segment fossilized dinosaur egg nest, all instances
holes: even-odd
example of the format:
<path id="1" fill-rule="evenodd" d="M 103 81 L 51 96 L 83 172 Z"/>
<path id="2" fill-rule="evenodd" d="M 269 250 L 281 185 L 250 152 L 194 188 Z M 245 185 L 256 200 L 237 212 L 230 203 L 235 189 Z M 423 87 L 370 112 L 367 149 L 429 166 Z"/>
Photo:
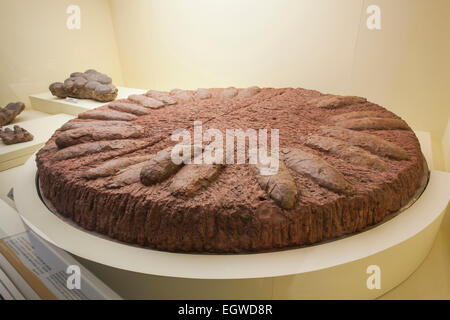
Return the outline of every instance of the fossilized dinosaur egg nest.
<path id="1" fill-rule="evenodd" d="M 381 221 L 404 206 L 416 192 L 426 171 L 419 143 L 414 133 L 402 119 L 383 108 L 362 98 L 330 95 L 309 90 L 288 88 L 280 89 L 251 87 L 246 89 L 224 89 L 174 90 L 170 92 L 150 91 L 143 95 L 134 95 L 80 115 L 57 131 L 37 155 L 41 192 L 59 214 L 69 218 L 82 227 L 124 242 L 165 251 L 219 253 L 260 252 L 307 245 L 358 232 Z M 170 138 L 174 130 L 183 128 L 192 132 L 195 121 L 202 121 L 204 130 L 214 128 L 223 132 L 227 129 L 279 129 L 280 153 L 279 172 L 273 176 L 261 176 L 257 165 L 176 165 L 167 160 L 174 143 Z"/>

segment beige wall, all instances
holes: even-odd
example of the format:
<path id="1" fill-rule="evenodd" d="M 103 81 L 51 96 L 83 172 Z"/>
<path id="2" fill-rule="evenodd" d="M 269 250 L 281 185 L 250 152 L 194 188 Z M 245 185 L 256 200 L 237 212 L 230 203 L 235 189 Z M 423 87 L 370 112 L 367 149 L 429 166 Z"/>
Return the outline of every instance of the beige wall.
<path id="1" fill-rule="evenodd" d="M 233 85 L 238 86 L 254 85 L 281 87 L 285 86 L 313 88 L 327 92 L 362 95 L 392 110 L 409 122 L 414 129 L 431 132 L 436 168 L 444 169 L 441 145 L 445 125 L 450 117 L 450 0 L 339 0 L 245 0 L 192 0 L 134 0 L 128 1 L 110 0 L 125 81 L 128 86 L 163 89 L 178 87 L 189 88 Z M 366 28 L 366 8 L 371 4 L 380 5 L 382 15 L 382 30 L 371 31 Z"/>
<path id="2" fill-rule="evenodd" d="M 300 86 L 328 91 L 349 91 L 351 83 L 351 68 L 361 10 L 361 0 L 288 1 L 272 0 L 268 1 L 256 0 L 220 0 L 216 1 L 204 0 L 188 1 L 182 0 L 156 1 L 136 0 L 128 1 L 112 0 L 111 5 L 124 72 L 125 81 L 132 86 L 143 86 L 167 89 L 175 87 L 189 88 L 232 85 L 241 86 L 257 84 L 263 86 Z"/>
<path id="3" fill-rule="evenodd" d="M 445 134 L 444 132 L 444 137 L 442 141 L 442 145 L 445 162 L 445 166 L 446 170 L 450 172 L 450 118 L 449 120 L 446 129 Z"/>
<path id="4" fill-rule="evenodd" d="M 22 100 L 28 104 L 28 94 L 44 92 L 51 82 L 64 80 L 72 71 L 84 71 L 89 68 L 95 68 L 112 76 L 116 83 L 122 84 L 122 77 L 116 45 L 109 4 L 106 0 L 0 0 L 0 105 L 2 106 L 11 101 Z M 66 28 L 66 21 L 69 15 L 65 11 L 70 4 L 79 5 L 81 9 L 81 29 L 71 31 Z"/>

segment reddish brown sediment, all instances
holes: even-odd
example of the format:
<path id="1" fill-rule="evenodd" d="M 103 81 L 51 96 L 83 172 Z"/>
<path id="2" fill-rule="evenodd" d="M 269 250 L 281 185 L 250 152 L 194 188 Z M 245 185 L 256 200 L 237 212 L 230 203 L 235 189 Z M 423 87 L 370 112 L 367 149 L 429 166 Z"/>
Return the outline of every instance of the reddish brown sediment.
<path id="1" fill-rule="evenodd" d="M 256 94 L 242 99 L 232 89 L 208 89 L 212 98 L 198 99 L 192 91 L 174 91 L 170 96 L 177 99 L 177 105 L 167 105 L 159 109 L 149 109 L 150 113 L 128 121 L 128 126 L 139 125 L 145 129 L 142 137 L 136 140 L 113 140 L 115 144 L 127 142 L 116 150 L 109 144 L 113 141 L 96 141 L 96 147 L 85 147 L 81 144 L 58 151 L 55 141 L 61 131 L 57 131 L 36 157 L 43 196 L 50 201 L 59 213 L 85 228 L 124 242 L 160 250 L 175 252 L 224 253 L 259 252 L 309 245 L 362 231 L 390 216 L 411 200 L 426 173 L 419 143 L 411 129 L 363 130 L 357 132 L 368 134 L 400 147 L 404 152 L 401 160 L 395 159 L 382 148 L 372 148 L 339 133 L 337 138 L 350 146 L 350 150 L 362 150 L 383 162 L 389 170 L 384 170 L 352 160 L 353 155 L 344 157 L 326 148 L 309 147 L 306 143 L 307 137 L 314 135 L 328 135 L 320 129 L 333 123 L 332 117 L 351 112 L 374 112 L 391 115 L 386 109 L 369 102 L 350 104 L 335 109 L 317 107 L 316 100 L 322 96 L 318 91 L 287 88 L 280 89 L 264 88 Z M 176 144 L 169 138 L 175 129 L 185 129 L 192 133 L 195 120 L 202 121 L 204 130 L 215 128 L 221 131 L 228 129 L 279 129 L 280 149 L 300 149 L 326 162 L 353 187 L 353 192 L 340 192 L 326 177 L 316 176 L 313 169 L 320 170 L 323 164 L 313 162 L 310 167 L 300 169 L 283 159 L 299 193 L 292 208 L 286 210 L 262 188 L 251 166 L 234 164 L 188 172 L 188 165 L 157 183 L 146 187 L 140 180 L 141 167 L 125 174 L 135 163 L 118 164 L 120 159 L 153 155 Z M 108 173 L 88 180 L 85 173 L 89 170 L 105 165 L 110 161 L 114 161 Z M 55 161 L 55 154 L 71 148 L 70 157 Z M 82 122 L 103 122 L 77 119 L 63 127 L 80 126 Z M 185 168 L 186 178 L 180 175 Z M 189 97 L 186 101 L 176 96 Z M 342 145 L 340 142 L 329 147 Z M 125 122 L 117 122 L 120 127 Z"/>

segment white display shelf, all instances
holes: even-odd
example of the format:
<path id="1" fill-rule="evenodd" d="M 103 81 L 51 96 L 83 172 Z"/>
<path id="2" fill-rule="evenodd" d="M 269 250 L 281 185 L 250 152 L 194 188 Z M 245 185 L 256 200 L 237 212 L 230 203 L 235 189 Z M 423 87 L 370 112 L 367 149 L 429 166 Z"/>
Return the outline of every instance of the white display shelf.
<path id="1" fill-rule="evenodd" d="M 33 141 L 11 145 L 6 145 L 0 142 L 0 172 L 23 164 L 28 160 L 30 156 L 43 146 L 43 145 L 53 134 L 53 133 L 65 123 L 73 118 L 73 116 L 62 114 L 56 115 L 48 115 L 48 116 L 26 121 L 16 123 L 3 127 L 12 129 L 16 124 L 30 132 L 34 137 Z"/>
<path id="2" fill-rule="evenodd" d="M 50 91 L 29 96 L 33 109 L 51 114 L 63 113 L 73 115 L 77 115 L 80 113 L 88 111 L 106 104 L 108 102 L 100 102 L 89 99 L 78 99 L 68 98 L 64 99 L 53 96 Z M 146 90 L 123 87 L 118 87 L 118 94 L 117 99 L 124 99 L 133 94 L 141 94 L 146 92 Z"/>
<path id="3" fill-rule="evenodd" d="M 36 185 L 36 166 L 32 158 L 23 167 L 14 188 L 17 208 L 26 223 L 38 234 L 59 247 L 79 257 L 119 270 L 123 279 L 117 279 L 132 284 L 131 290 L 141 298 L 206 299 L 226 298 L 247 299 L 311 299 L 350 298 L 367 299 L 378 297 L 404 281 L 422 262 L 430 250 L 450 200 L 450 174 L 432 170 L 429 183 L 421 197 L 409 208 L 389 221 L 367 231 L 342 239 L 314 246 L 277 252 L 257 254 L 220 255 L 181 254 L 162 252 L 123 244 L 83 230 L 63 220 L 48 210 L 39 197 Z M 369 290 L 366 285 L 368 277 L 367 268 L 372 265 L 380 266 L 381 274 L 381 289 Z"/>

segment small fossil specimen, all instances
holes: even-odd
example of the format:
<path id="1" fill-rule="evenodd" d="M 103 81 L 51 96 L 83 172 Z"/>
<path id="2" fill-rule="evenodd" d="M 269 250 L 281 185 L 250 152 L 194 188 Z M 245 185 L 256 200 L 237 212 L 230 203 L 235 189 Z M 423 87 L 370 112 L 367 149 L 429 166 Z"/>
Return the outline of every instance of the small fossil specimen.
<path id="1" fill-rule="evenodd" d="M 69 78 L 64 81 L 64 83 L 58 82 L 51 84 L 49 88 L 52 94 L 60 98 L 64 98 L 69 97 L 81 99 L 91 99 L 103 102 L 113 101 L 117 97 L 118 89 L 112 83 L 112 79 L 106 75 L 91 69 L 83 73 L 78 72 L 71 74 Z"/>
<path id="2" fill-rule="evenodd" d="M 355 190 L 352 184 L 348 182 L 342 174 L 330 164 L 320 157 L 302 150 L 293 148 L 287 148 L 282 150 L 281 157 L 285 162 L 287 167 L 292 170 L 309 177 L 320 185 L 333 191 L 348 194 L 353 194 Z"/>
<path id="3" fill-rule="evenodd" d="M 138 126 L 132 126 L 128 127 L 87 127 L 69 130 L 63 132 L 58 135 L 55 141 L 57 146 L 62 149 L 71 146 L 88 142 L 106 140 L 117 140 L 124 139 L 137 138 L 141 137 L 144 131 L 142 127 Z"/>
<path id="4" fill-rule="evenodd" d="M 183 162 L 179 164 L 174 163 L 172 157 L 172 152 L 173 148 L 170 147 L 161 151 L 150 161 L 146 167 L 144 167 L 141 173 L 141 180 L 142 184 L 148 186 L 156 184 L 161 182 L 165 180 L 177 172 L 181 169 L 184 163 L 187 158 L 184 156 Z M 191 158 L 197 156 L 202 152 L 202 147 L 192 146 L 191 153 Z"/>
<path id="5" fill-rule="evenodd" d="M 169 93 L 172 95 L 177 99 L 182 100 L 180 101 L 184 102 L 192 101 L 192 95 L 189 91 L 178 89 L 174 89 Z"/>
<path id="6" fill-rule="evenodd" d="M 379 157 L 359 147 L 357 147 L 347 142 L 333 138 L 315 135 L 311 135 L 306 140 L 306 145 L 312 148 L 327 152 L 339 158 L 358 166 L 363 166 L 379 170 L 384 171 L 388 168 L 386 162 L 382 161 Z"/>
<path id="7" fill-rule="evenodd" d="M 136 95 L 131 95 L 127 98 L 132 101 L 140 104 L 145 107 L 154 109 L 158 109 L 165 106 L 165 103 L 156 99 L 149 97 L 145 95 L 140 95 L 134 94 Z"/>
<path id="8" fill-rule="evenodd" d="M 116 101 L 118 102 L 113 102 L 109 104 L 108 103 L 108 108 L 118 111 L 122 112 L 129 113 L 139 116 L 146 115 L 150 113 L 149 109 L 135 104 Z"/>
<path id="9" fill-rule="evenodd" d="M 140 173 L 142 169 L 146 164 L 148 162 L 141 162 L 121 170 L 114 176 L 108 179 L 105 183 L 105 187 L 112 189 L 116 189 L 124 187 L 140 181 Z"/>
<path id="10" fill-rule="evenodd" d="M 60 131 L 64 131 L 85 127 L 128 127 L 132 126 L 132 124 L 126 121 L 70 121 L 61 127 Z"/>
<path id="11" fill-rule="evenodd" d="M 181 169 L 174 177 L 172 183 L 169 188 L 170 192 L 175 195 L 193 196 L 197 191 L 210 185 L 219 175 L 223 166 L 221 165 L 216 165 L 202 164 L 198 165 L 194 164 L 188 164 Z"/>
<path id="12" fill-rule="evenodd" d="M 350 143 L 354 145 L 365 149 L 375 154 L 380 156 L 387 157 L 398 160 L 405 160 L 409 159 L 409 155 L 404 149 L 397 145 L 374 135 L 356 131 L 338 127 L 321 127 L 320 132 L 325 135 L 340 139 Z"/>
<path id="13" fill-rule="evenodd" d="M 177 104 L 177 100 L 175 98 L 171 97 L 169 93 L 160 91 L 153 90 L 149 90 L 145 95 L 146 95 L 152 98 L 163 102 L 167 105 L 172 105 Z"/>
<path id="14" fill-rule="evenodd" d="M 393 118 L 393 115 L 382 111 L 358 111 L 354 112 L 344 113 L 339 115 L 333 116 L 330 118 L 332 122 L 336 122 L 344 120 L 352 119 L 369 118 Z"/>
<path id="15" fill-rule="evenodd" d="M 102 177 L 106 177 L 111 176 L 123 169 L 131 166 L 136 164 L 151 160 L 155 155 L 144 155 L 142 156 L 129 157 L 114 159 L 106 162 L 94 168 L 88 170 L 82 175 L 87 179 L 96 179 Z"/>
<path id="16" fill-rule="evenodd" d="M 242 99 L 249 98 L 258 94 L 261 90 L 260 88 L 256 86 L 252 86 L 252 87 L 247 88 L 240 91 L 237 97 L 238 99 Z"/>
<path id="17" fill-rule="evenodd" d="M 267 192 L 270 197 L 277 203 L 277 205 L 284 209 L 292 209 L 295 205 L 298 195 L 298 190 L 295 182 L 293 178 L 283 161 L 279 160 L 279 165 L 278 172 L 273 175 L 262 175 L 261 172 L 262 165 L 251 165 L 252 170 L 256 176 L 258 183 L 263 190 Z"/>
<path id="18" fill-rule="evenodd" d="M 207 89 L 201 88 L 196 91 L 195 95 L 198 99 L 202 99 L 202 100 L 206 99 L 210 99 L 212 96 L 211 92 Z"/>
<path id="19" fill-rule="evenodd" d="M 407 124 L 402 120 L 397 119 L 381 118 L 363 118 L 359 119 L 350 119 L 341 121 L 336 123 L 336 125 L 344 128 L 356 130 L 397 130 L 395 129 L 404 130 L 408 130 L 409 128 Z"/>
<path id="20" fill-rule="evenodd" d="M 11 145 L 25 142 L 32 141 L 35 137 L 26 130 L 16 125 L 15 125 L 13 130 L 12 130 L 8 128 L 4 129 L 5 130 L 0 129 L 0 137 L 6 145 Z"/>
<path id="21" fill-rule="evenodd" d="M 159 152 L 148 164 L 147 166 L 143 168 L 140 177 L 142 184 L 149 186 L 163 181 L 178 171 L 182 166 L 182 164 L 175 164 L 172 160 L 171 156 L 171 152 L 172 148 L 168 148 Z"/>
<path id="22" fill-rule="evenodd" d="M 224 99 L 230 99 L 235 97 L 238 93 L 238 89 L 237 89 L 234 87 L 230 87 L 225 89 L 224 89 L 221 94 L 221 98 Z"/>
<path id="23" fill-rule="evenodd" d="M 81 119 L 103 120 L 129 121 L 136 120 L 138 117 L 132 114 L 122 112 L 118 112 L 113 110 L 98 110 L 94 109 L 94 110 L 89 111 L 79 114 L 78 118 Z"/>
<path id="24" fill-rule="evenodd" d="M 320 108 L 331 109 L 335 109 L 350 105 L 364 103 L 368 101 L 365 98 L 353 96 L 341 96 L 329 95 L 325 95 L 316 99 L 312 101 L 318 105 L 316 106 Z"/>
<path id="25" fill-rule="evenodd" d="M 114 140 L 112 141 L 98 141 L 81 144 L 62 149 L 55 153 L 54 160 L 58 161 L 81 157 L 92 154 L 114 150 L 127 149 L 137 148 L 146 144 L 141 141 L 131 140 Z"/>
<path id="26" fill-rule="evenodd" d="M 21 102 L 16 102 L 18 103 L 10 103 L 5 107 L 0 109 L 0 126 L 2 126 L 6 125 L 10 123 L 25 109 L 25 105 Z"/>

